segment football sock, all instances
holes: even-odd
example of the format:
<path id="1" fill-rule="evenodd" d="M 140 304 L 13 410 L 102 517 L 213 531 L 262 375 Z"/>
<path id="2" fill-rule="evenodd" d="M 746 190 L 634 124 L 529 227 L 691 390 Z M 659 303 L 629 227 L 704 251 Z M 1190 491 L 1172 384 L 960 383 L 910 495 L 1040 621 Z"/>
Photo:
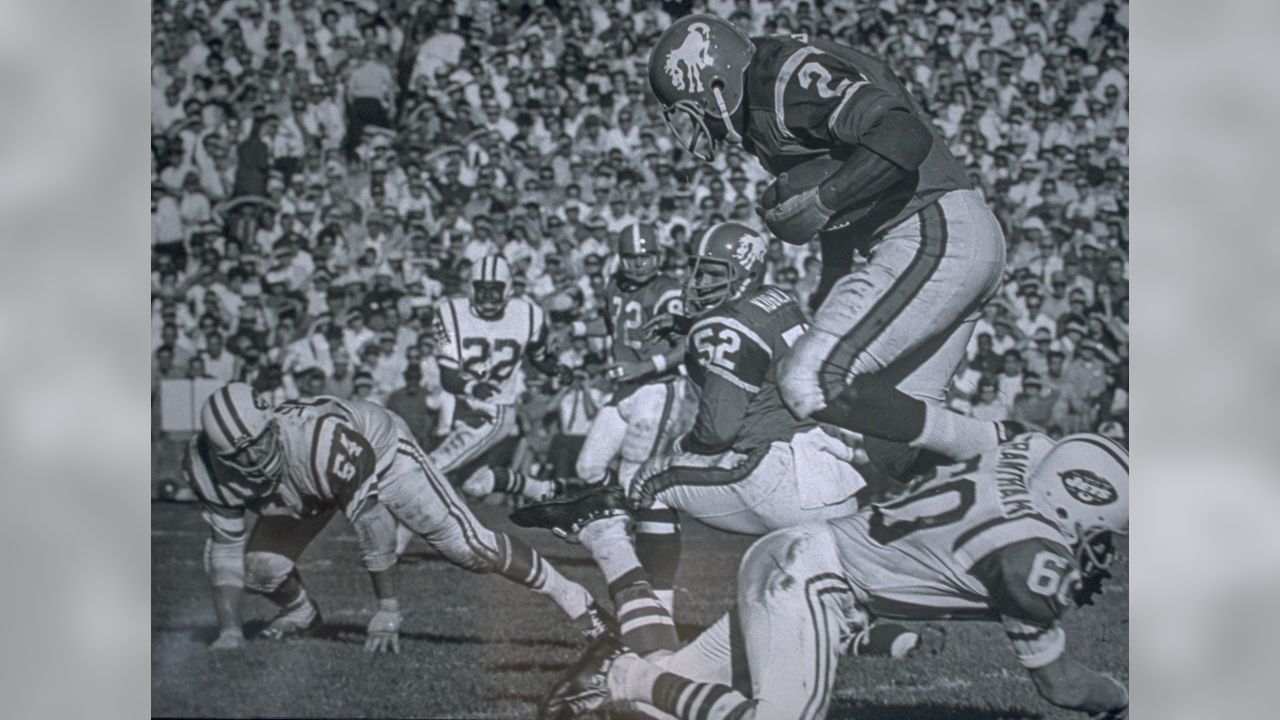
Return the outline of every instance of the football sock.
<path id="1" fill-rule="evenodd" d="M 674 622 L 669 612 L 656 596 L 627 533 L 628 516 L 617 516 L 591 522 L 578 532 L 579 541 L 593 556 L 609 584 L 609 591 L 614 603 L 623 643 L 637 652 L 646 654 L 659 650 L 675 650 L 680 646 Z"/>
<path id="2" fill-rule="evenodd" d="M 498 545 L 500 554 L 497 571 L 502 576 L 547 596 L 561 608 L 570 619 L 580 618 L 587 610 L 592 601 L 590 593 L 582 586 L 566 578 L 550 563 L 544 560 L 539 553 L 520 539 L 512 537 L 502 532 L 495 531 L 494 535 Z"/>
<path id="3" fill-rule="evenodd" d="M 996 423 L 967 417 L 941 407 L 925 404 L 925 420 L 922 433 L 909 444 L 940 453 L 954 460 L 966 460 L 998 445 L 998 433 Z"/>
<path id="4" fill-rule="evenodd" d="M 668 508 L 650 508 L 636 513 L 635 536 L 635 552 L 651 583 L 655 594 L 668 612 L 674 614 L 674 587 L 681 554 L 681 535 L 676 511 Z"/>
<path id="5" fill-rule="evenodd" d="M 295 566 L 275 590 L 264 594 L 266 598 L 276 605 L 284 609 L 291 609 L 309 601 L 309 598 L 299 572 Z"/>
<path id="6" fill-rule="evenodd" d="M 615 659 L 606 679 L 612 700 L 626 700 L 649 704 L 681 720 L 738 720 L 753 716 L 754 702 L 726 685 L 696 682 L 672 673 L 664 672 L 654 664 L 634 655 L 627 654 Z"/>
<path id="7" fill-rule="evenodd" d="M 491 469 L 492 485 L 490 491 L 512 495 L 521 495 L 532 500 L 539 501 L 551 498 L 555 493 L 555 481 L 538 479 L 529 477 L 519 471 L 505 467 L 499 467 Z"/>

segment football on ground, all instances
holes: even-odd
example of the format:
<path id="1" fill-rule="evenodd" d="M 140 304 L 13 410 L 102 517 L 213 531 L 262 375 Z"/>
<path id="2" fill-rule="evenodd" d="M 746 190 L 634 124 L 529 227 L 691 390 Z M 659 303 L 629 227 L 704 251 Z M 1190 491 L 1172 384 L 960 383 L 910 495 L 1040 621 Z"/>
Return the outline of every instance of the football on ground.
<path id="1" fill-rule="evenodd" d="M 406 717 L 533 718 L 539 698 L 587 644 L 548 601 L 494 575 L 476 576 L 454 567 L 420 540 L 413 541 L 400 572 L 403 611 L 402 654 L 370 656 L 363 651 L 364 631 L 375 604 L 368 576 L 361 568 L 355 538 L 345 520 L 335 519 L 301 558 L 300 569 L 327 622 L 316 635 L 279 643 L 253 638 L 274 612 L 266 600 L 247 596 L 244 609 L 248 642 L 242 651 L 214 652 L 207 647 L 216 636 L 214 612 L 200 558 L 207 530 L 194 504 L 157 503 L 152 506 L 152 714 L 158 716 L 212 717 Z M 841 662 L 830 717 L 864 720 L 964 719 L 968 720 L 1027 719 L 1077 720 L 1081 716 L 1045 703 L 1015 660 L 999 623 L 946 623 L 947 644 L 938 656 L 905 659 L 849 658 Z M 732 603 L 737 562 L 754 539 L 715 532 L 691 520 L 684 523 L 686 544 L 678 580 L 677 614 L 684 633 L 693 634 L 716 619 Z M 1069 614 L 1064 621 L 1073 655 L 1088 666 L 1128 680 L 1127 545 L 1122 545 L 1114 573 L 1095 605 Z M 545 533 L 517 528 L 506 519 L 506 508 L 483 506 L 474 508 L 481 522 L 525 539 L 600 598 L 607 598 L 604 584 L 586 553 Z"/>

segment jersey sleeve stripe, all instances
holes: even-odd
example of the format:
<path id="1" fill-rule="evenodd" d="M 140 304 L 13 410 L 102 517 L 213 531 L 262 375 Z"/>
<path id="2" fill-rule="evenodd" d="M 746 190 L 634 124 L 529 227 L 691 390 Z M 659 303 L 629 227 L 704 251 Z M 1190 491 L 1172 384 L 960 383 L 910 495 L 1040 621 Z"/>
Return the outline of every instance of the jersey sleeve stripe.
<path id="1" fill-rule="evenodd" d="M 532 303 L 525 303 L 528 311 L 528 331 L 526 345 L 527 346 L 535 341 L 536 337 L 535 332 L 536 326 L 535 309 Z"/>
<path id="2" fill-rule="evenodd" d="M 977 525 L 957 538 L 953 546 L 953 552 L 966 568 L 970 568 L 991 553 L 1013 543 L 1032 538 L 1038 538 L 1053 542 L 1060 542 L 1061 532 L 1053 522 L 1039 515 L 1028 515 L 1008 520 L 1002 517 Z"/>
<path id="3" fill-rule="evenodd" d="M 747 382 L 738 377 L 730 371 L 725 370 L 714 364 L 708 364 L 705 370 L 722 378 L 747 392 L 754 394 L 759 393 L 761 389 L 760 387 Z"/>
<path id="4" fill-rule="evenodd" d="M 453 341 L 455 348 L 455 355 L 460 364 L 462 355 L 460 324 L 456 308 L 456 304 L 453 300 L 449 300 L 447 304 L 449 309 L 453 325 Z"/>
<path id="5" fill-rule="evenodd" d="M 787 127 L 785 119 L 785 89 L 787 84 L 794 75 L 800 64 L 809 56 L 821 52 L 815 47 L 805 47 L 796 51 L 785 61 L 780 70 L 774 87 L 774 106 L 776 123 L 781 134 L 785 139 L 796 140 L 795 136 Z"/>
<path id="6" fill-rule="evenodd" d="M 746 325 L 731 317 L 717 316 L 696 323 L 690 331 L 690 337 L 695 332 L 709 325 L 722 324 L 736 331 L 762 348 L 769 357 L 773 357 L 773 348 L 760 335 Z"/>
<path id="7" fill-rule="evenodd" d="M 326 413 L 317 420 L 315 424 L 311 446 L 311 466 L 313 478 L 315 478 L 317 490 L 323 492 L 325 497 L 331 497 L 333 493 L 329 485 L 328 479 L 320 466 L 320 456 L 325 437 L 322 433 L 328 427 L 333 426 L 326 422 L 330 419 L 342 420 L 341 416 L 335 413 Z"/>
<path id="8" fill-rule="evenodd" d="M 869 81 L 863 80 L 855 83 L 846 89 L 840 102 L 828 118 L 827 125 L 829 131 L 834 135 L 836 131 L 836 124 L 842 113 L 849 104 L 856 93 L 863 88 L 871 86 Z"/>
<path id="9" fill-rule="evenodd" d="M 223 436 L 221 444 L 229 446 L 233 446 L 236 438 L 227 422 L 219 405 L 221 398 L 221 393 L 216 393 L 210 397 L 210 405 L 218 430 Z M 206 427 L 206 431 L 210 430 Z"/>
<path id="10" fill-rule="evenodd" d="M 678 299 L 682 297 L 682 288 L 676 287 L 663 292 L 659 297 L 655 305 L 654 310 L 657 311 L 661 309 L 663 305 L 672 300 Z"/>
<path id="11" fill-rule="evenodd" d="M 249 436 L 250 434 L 248 427 L 239 415 L 232 401 L 229 388 L 224 386 L 221 391 L 225 403 L 230 415 L 238 430 L 244 436 Z"/>

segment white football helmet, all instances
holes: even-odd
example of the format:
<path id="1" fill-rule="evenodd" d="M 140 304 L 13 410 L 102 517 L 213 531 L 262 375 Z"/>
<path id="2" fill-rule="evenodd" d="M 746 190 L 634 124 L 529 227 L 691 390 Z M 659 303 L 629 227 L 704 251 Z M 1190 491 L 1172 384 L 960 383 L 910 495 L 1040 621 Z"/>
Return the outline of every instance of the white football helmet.
<path id="1" fill-rule="evenodd" d="M 245 383 L 233 382 L 216 391 L 208 397 L 201 411 L 201 425 L 211 448 L 221 461 L 236 470 L 249 481 L 266 484 L 268 489 L 280 475 L 283 468 L 283 460 L 274 413 L 269 402 Z"/>
<path id="2" fill-rule="evenodd" d="M 495 254 L 485 257 L 471 266 L 470 283 L 471 288 L 470 303 L 472 311 L 479 317 L 490 320 L 500 318 L 504 311 L 511 292 L 512 276 L 509 263 L 503 256 Z"/>
<path id="3" fill-rule="evenodd" d="M 1044 512 L 1057 523 L 1064 534 L 1074 546 L 1083 571 L 1087 573 L 1092 567 L 1105 568 L 1111 561 L 1111 534 L 1127 534 L 1129 527 L 1129 459 L 1127 449 L 1112 439 L 1092 433 L 1069 435 L 1058 441 L 1032 473 L 1029 481 L 1030 489 Z"/>

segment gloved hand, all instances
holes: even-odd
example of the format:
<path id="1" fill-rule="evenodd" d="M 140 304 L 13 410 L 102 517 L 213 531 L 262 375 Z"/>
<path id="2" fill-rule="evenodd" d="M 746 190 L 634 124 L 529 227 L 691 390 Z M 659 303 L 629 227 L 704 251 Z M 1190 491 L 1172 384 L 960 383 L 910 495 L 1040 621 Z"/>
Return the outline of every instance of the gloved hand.
<path id="1" fill-rule="evenodd" d="M 480 401 L 485 401 L 497 394 L 499 390 L 498 386 L 488 381 L 476 381 L 471 388 L 471 396 Z"/>
<path id="2" fill-rule="evenodd" d="M 402 619 L 397 600 L 379 600 L 379 608 L 368 624 L 365 650 L 372 653 L 387 652 L 399 654 L 400 650 L 398 634 Z"/>
<path id="3" fill-rule="evenodd" d="M 789 244 L 802 245 L 814 238 L 831 219 L 835 211 L 824 206 L 820 199 L 818 186 L 812 187 L 799 193 L 778 201 L 779 191 L 773 187 L 785 181 L 785 173 L 764 194 L 757 212 L 764 220 L 773 234 Z M 770 204 L 771 200 L 777 204 Z"/>

